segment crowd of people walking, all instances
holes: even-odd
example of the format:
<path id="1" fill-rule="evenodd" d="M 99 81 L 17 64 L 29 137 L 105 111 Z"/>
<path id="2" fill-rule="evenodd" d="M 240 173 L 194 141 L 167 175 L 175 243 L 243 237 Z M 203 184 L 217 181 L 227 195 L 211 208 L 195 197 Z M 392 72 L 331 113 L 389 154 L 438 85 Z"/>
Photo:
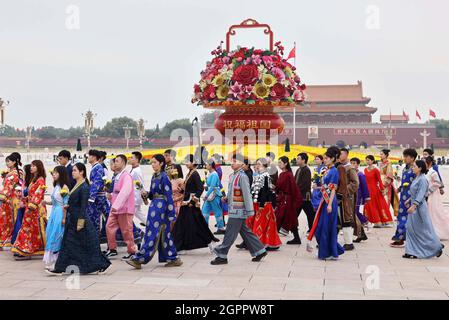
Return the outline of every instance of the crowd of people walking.
<path id="1" fill-rule="evenodd" d="M 72 164 L 70 151 L 60 151 L 57 158 L 59 163 L 51 172 L 53 188 L 50 199 L 45 201 L 47 173 L 41 160 L 36 160 L 25 166 L 21 164 L 21 156 L 17 151 L 6 157 L 6 169 L 2 174 L 2 186 L 0 190 L 0 251 L 9 248 L 15 260 L 28 260 L 35 256 L 41 256 L 47 274 L 54 275 L 77 271 L 82 274 L 105 273 L 118 253 L 119 244 L 125 245 L 127 252 L 121 259 L 135 269 L 140 269 L 158 253 L 158 261 L 168 267 L 180 267 L 183 263 L 179 255 L 201 248 L 208 248 L 214 257 L 212 265 L 227 264 L 230 250 L 240 234 L 242 241 L 235 246 L 241 250 L 248 250 L 254 262 L 260 262 L 271 251 L 279 250 L 283 246 L 282 236 L 294 236 L 285 245 L 302 245 L 298 219 L 303 210 L 307 218 L 306 232 L 308 252 L 317 248 L 317 258 L 324 260 L 336 260 L 347 251 L 354 250 L 358 244 L 368 240 L 370 228 L 396 228 L 390 246 L 405 249 L 403 257 L 408 259 L 440 257 L 444 247 L 441 240 L 449 240 L 449 214 L 442 205 L 444 185 L 431 149 L 426 149 L 419 161 L 416 149 L 403 150 L 404 163 L 400 177 L 394 170 L 389 158 L 390 150 L 381 150 L 379 166 L 372 154 L 365 159 L 351 158 L 349 149 L 330 147 L 325 153 L 314 157 L 315 168 L 309 167 L 309 154 L 300 152 L 295 159 L 299 167 L 294 174 L 289 157 L 279 157 L 276 167 L 274 154 L 270 152 L 255 161 L 253 170 L 250 161 L 239 154 L 233 154 L 231 161 L 232 172 L 226 189 L 223 185 L 222 157 L 216 155 L 205 161 L 205 179 L 201 180 L 196 156 L 190 154 L 183 160 L 187 173 L 185 178 L 181 164 L 176 163 L 176 152 L 170 149 L 151 157 L 153 173 L 150 185 L 146 186 L 141 166 L 142 153 L 135 151 L 129 157 L 122 154 L 110 157 L 110 168 L 106 166 L 107 153 L 90 149 L 87 158 L 90 170 L 82 163 Z M 216 232 L 210 231 L 209 222 L 211 216 L 215 216 Z M 101 251 L 101 243 L 107 243 L 107 250 Z M 366 163 L 364 171 L 360 168 L 362 161 Z M 395 187 L 399 176 L 401 186 Z M 344 242 L 338 242 L 340 233 Z"/>

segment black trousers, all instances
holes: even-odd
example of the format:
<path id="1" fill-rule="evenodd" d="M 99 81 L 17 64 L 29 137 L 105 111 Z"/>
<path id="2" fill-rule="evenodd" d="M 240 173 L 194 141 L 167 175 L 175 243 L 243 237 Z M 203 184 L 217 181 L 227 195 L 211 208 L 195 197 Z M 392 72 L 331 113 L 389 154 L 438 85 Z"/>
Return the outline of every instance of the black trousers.
<path id="1" fill-rule="evenodd" d="M 311 201 L 304 201 L 301 207 L 297 209 L 297 216 L 299 217 L 302 211 L 304 211 L 307 217 L 309 231 L 311 230 L 315 218 L 315 214 L 316 214 L 312 204 Z"/>

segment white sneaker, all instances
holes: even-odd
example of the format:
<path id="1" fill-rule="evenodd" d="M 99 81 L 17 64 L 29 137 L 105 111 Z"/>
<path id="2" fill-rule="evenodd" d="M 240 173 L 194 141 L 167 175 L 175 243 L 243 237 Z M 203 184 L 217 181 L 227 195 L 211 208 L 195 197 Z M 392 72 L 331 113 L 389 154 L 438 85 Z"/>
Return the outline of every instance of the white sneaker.
<path id="1" fill-rule="evenodd" d="M 214 249 L 215 249 L 212 243 L 212 242 L 208 244 L 208 248 L 209 248 L 211 254 L 214 255 Z"/>
<path id="2" fill-rule="evenodd" d="M 288 236 L 289 232 L 282 228 L 279 230 L 279 234 L 283 236 Z"/>

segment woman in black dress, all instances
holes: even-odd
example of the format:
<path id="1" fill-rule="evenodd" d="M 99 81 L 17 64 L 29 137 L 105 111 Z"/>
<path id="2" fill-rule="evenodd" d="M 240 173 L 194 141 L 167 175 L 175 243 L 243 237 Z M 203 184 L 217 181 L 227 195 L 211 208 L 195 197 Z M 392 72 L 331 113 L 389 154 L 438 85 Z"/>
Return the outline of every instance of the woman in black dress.
<path id="1" fill-rule="evenodd" d="M 204 187 L 199 174 L 196 169 L 198 164 L 195 164 L 193 155 L 188 155 L 186 161 L 186 165 L 189 171 L 184 183 L 184 197 L 177 220 L 173 229 L 174 238 L 177 251 L 191 250 L 195 249 L 208 247 L 212 252 L 213 248 L 212 243 L 220 241 L 211 232 L 202 214 L 200 207 L 200 198 L 204 190 Z"/>
<path id="2" fill-rule="evenodd" d="M 81 163 L 76 163 L 73 168 L 73 177 L 76 181 L 75 187 L 71 190 L 67 210 L 67 216 L 66 221 L 62 221 L 65 225 L 65 229 L 60 252 L 53 271 L 45 271 L 51 275 L 61 275 L 64 273 L 74 273 L 87 274 L 94 273 L 103 274 L 110 265 L 110 261 L 104 256 L 101 250 L 98 236 L 90 220 L 86 216 L 86 211 L 89 195 L 89 185 L 86 176 L 86 169 L 85 165 Z"/>

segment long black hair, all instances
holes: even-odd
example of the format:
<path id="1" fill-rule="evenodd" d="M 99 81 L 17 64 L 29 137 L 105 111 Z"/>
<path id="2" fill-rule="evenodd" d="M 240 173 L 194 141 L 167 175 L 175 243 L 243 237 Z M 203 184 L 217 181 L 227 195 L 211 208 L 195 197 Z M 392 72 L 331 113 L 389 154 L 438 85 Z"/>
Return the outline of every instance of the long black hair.
<path id="1" fill-rule="evenodd" d="M 7 156 L 6 159 L 7 160 L 14 162 L 15 162 L 15 168 L 18 169 L 22 166 L 21 159 L 21 155 L 19 153 L 15 152 L 14 152 Z"/>
<path id="2" fill-rule="evenodd" d="M 82 163 L 79 162 L 74 165 L 78 170 L 79 171 L 84 173 L 82 175 L 85 180 L 85 181 L 89 186 L 89 181 L 87 177 L 87 171 L 86 166 Z"/>
<path id="3" fill-rule="evenodd" d="M 369 159 L 369 160 L 373 161 L 374 165 L 375 164 L 378 162 L 374 159 L 376 158 L 372 155 L 367 155 L 365 159 Z"/>
<path id="4" fill-rule="evenodd" d="M 160 154 L 157 154 L 152 157 L 157 161 L 162 164 L 161 167 L 161 172 L 165 171 L 166 165 L 166 163 L 164 155 Z"/>
<path id="5" fill-rule="evenodd" d="M 424 175 L 428 173 L 427 165 L 425 161 L 423 160 L 417 160 L 415 163 L 417 167 L 419 167 L 421 170 L 421 174 L 425 174 Z"/>
<path id="6" fill-rule="evenodd" d="M 211 158 L 207 160 L 206 163 L 211 166 L 215 171 L 216 169 L 216 163 L 214 158 Z"/>
<path id="7" fill-rule="evenodd" d="M 292 172 L 292 170 L 290 164 L 289 158 L 287 156 L 283 156 L 279 158 L 279 160 L 286 164 L 286 169 L 291 172 Z"/>
<path id="8" fill-rule="evenodd" d="M 391 150 L 387 149 L 380 150 L 382 151 L 380 152 L 384 153 L 387 158 L 389 157 Z"/>
<path id="9" fill-rule="evenodd" d="M 24 179 L 26 188 L 27 186 L 28 188 L 30 184 L 33 177 L 33 176 L 31 172 L 31 164 L 26 164 L 23 169 L 25 173 L 25 177 Z"/>
<path id="10" fill-rule="evenodd" d="M 62 188 L 65 186 L 68 186 L 68 178 L 66 168 L 63 166 L 57 166 L 53 169 L 59 174 L 59 176 L 58 180 L 54 180 L 53 185 L 55 188 L 57 184 L 58 185 Z"/>
<path id="11" fill-rule="evenodd" d="M 340 150 L 337 148 L 329 147 L 331 148 L 328 148 L 325 154 L 327 157 L 333 159 L 333 163 L 335 164 L 338 160 L 340 155 Z"/>

